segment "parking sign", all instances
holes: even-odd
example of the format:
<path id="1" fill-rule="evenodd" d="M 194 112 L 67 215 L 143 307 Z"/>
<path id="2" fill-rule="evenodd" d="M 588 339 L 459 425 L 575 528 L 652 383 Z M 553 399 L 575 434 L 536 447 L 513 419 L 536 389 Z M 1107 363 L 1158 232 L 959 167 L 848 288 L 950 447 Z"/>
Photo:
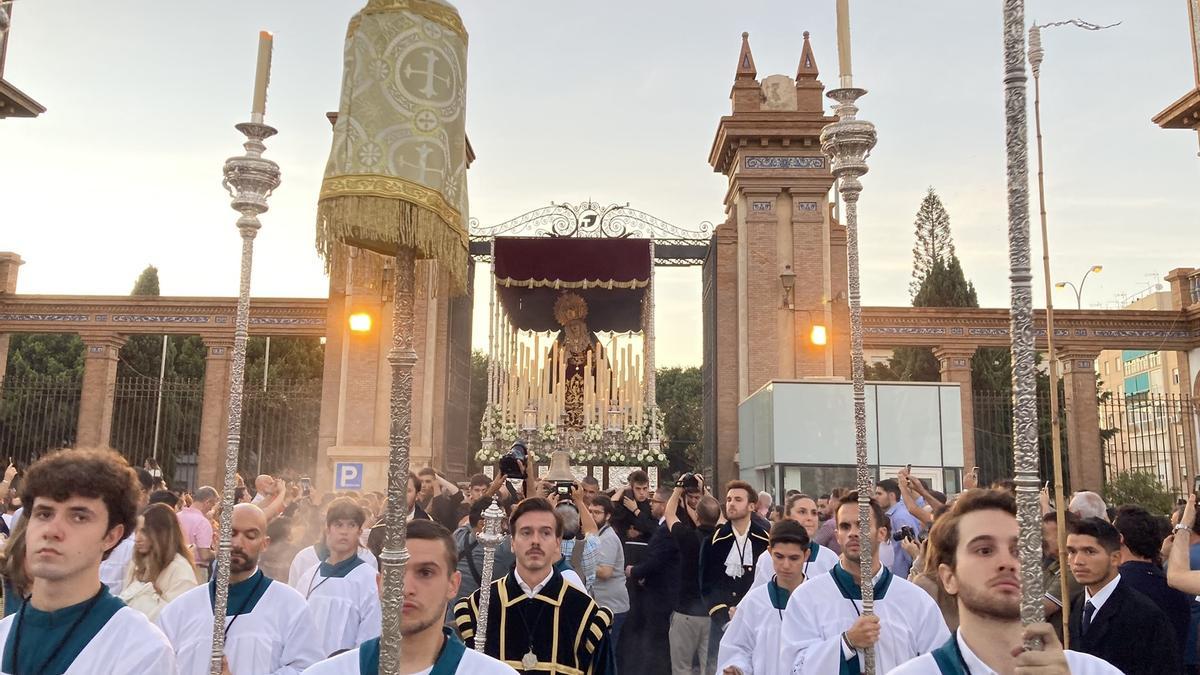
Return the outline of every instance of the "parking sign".
<path id="1" fill-rule="evenodd" d="M 335 465 L 335 489 L 340 490 L 358 490 L 362 489 L 363 476 L 363 463 L 337 462 Z"/>

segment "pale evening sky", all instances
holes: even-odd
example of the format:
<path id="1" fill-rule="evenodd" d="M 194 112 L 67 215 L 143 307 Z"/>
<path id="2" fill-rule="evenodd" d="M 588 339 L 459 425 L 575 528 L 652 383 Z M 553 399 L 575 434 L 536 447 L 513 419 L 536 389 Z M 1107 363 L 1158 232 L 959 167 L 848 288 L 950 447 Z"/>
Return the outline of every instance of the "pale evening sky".
<path id="1" fill-rule="evenodd" d="M 253 293 L 262 296 L 325 296 L 327 284 L 313 242 L 316 198 L 331 139 L 325 113 L 338 105 L 345 26 L 363 0 L 215 0 L 204 4 L 152 1 L 16 0 L 5 77 L 49 109 L 35 120 L 8 119 L 0 127 L 0 248 L 23 255 L 19 293 L 125 294 L 145 264 L 159 266 L 164 295 L 235 295 L 240 242 L 220 179 L 223 160 L 242 151 L 233 124 L 248 119 L 258 29 L 276 33 L 267 121 L 281 130 L 267 148 L 284 173 L 256 243 Z M 760 78 L 775 73 L 794 74 L 805 29 L 809 31 L 826 88 L 835 83 L 834 1 L 715 1 L 605 2 L 457 0 L 470 36 L 467 130 L 478 157 L 469 174 L 471 215 L 491 225 L 555 201 L 625 202 L 681 227 L 723 220 L 725 181 L 706 164 L 718 118 L 727 112 L 741 31 L 749 31 Z M 1194 234 L 1200 221 L 1196 134 L 1158 129 L 1149 118 L 1193 86 L 1185 0 L 1134 3 L 1096 0 L 1033 0 L 1026 16 L 1043 22 L 1072 17 L 1123 25 L 1100 34 L 1060 28 L 1044 33 L 1043 104 L 1051 244 L 1056 278 L 1076 280 L 1093 263 L 1105 269 L 1086 283 L 1085 307 L 1138 291 L 1173 267 L 1200 266 Z M 936 187 L 950 212 L 958 254 L 985 307 L 1008 305 L 1005 211 L 1000 2 L 857 0 L 852 3 L 855 83 L 869 90 L 860 115 L 876 123 L 879 135 L 860 205 L 864 304 L 908 305 L 913 216 L 927 186 Z M 699 270 L 661 271 L 657 296 L 660 365 L 692 365 L 701 362 Z M 485 296 L 476 306 L 476 344 L 485 341 Z M 1041 298 L 1040 249 L 1035 249 L 1037 294 Z M 1073 307 L 1074 297 L 1060 291 L 1055 303 Z"/>

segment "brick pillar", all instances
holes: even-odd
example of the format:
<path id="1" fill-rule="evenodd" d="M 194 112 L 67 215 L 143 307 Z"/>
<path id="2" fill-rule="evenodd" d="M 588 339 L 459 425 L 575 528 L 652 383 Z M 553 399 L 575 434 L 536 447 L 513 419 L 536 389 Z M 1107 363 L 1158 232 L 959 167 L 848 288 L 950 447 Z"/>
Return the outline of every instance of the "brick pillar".
<path id="1" fill-rule="evenodd" d="M 224 458 L 226 447 L 228 419 L 227 410 L 233 347 L 233 338 L 213 338 L 205 337 L 206 355 L 203 400 L 197 462 L 197 486 L 208 485 L 220 490 L 223 483 Z"/>
<path id="2" fill-rule="evenodd" d="M 1103 482 L 1103 459 L 1099 433 L 1099 417 L 1095 368 L 1095 360 L 1098 355 L 1098 350 L 1064 347 L 1059 350 L 1063 370 L 1070 484 L 1073 491 L 1086 490 L 1100 492 Z"/>
<path id="3" fill-rule="evenodd" d="M 960 387 L 960 404 L 962 427 L 964 472 L 969 472 L 976 463 L 974 437 L 972 362 L 976 347 L 938 347 L 934 349 L 934 354 L 940 365 L 941 382 L 958 383 Z"/>
<path id="4" fill-rule="evenodd" d="M 0 252 L 0 294 L 11 294 L 16 292 L 16 286 L 19 266 L 24 263 L 18 254 L 8 252 Z M 3 380 L 6 369 L 10 340 L 9 334 L 0 333 L 0 380 Z"/>
<path id="5" fill-rule="evenodd" d="M 1172 309 L 1185 309 L 1192 304 L 1192 276 L 1197 271 L 1193 268 L 1177 268 L 1171 270 L 1164 279 L 1169 282 Z"/>
<path id="6" fill-rule="evenodd" d="M 83 339 L 85 346 L 85 358 L 76 439 L 76 445 L 80 447 L 108 447 L 110 439 L 118 353 L 126 338 L 117 335 L 97 336 L 84 335 Z"/>

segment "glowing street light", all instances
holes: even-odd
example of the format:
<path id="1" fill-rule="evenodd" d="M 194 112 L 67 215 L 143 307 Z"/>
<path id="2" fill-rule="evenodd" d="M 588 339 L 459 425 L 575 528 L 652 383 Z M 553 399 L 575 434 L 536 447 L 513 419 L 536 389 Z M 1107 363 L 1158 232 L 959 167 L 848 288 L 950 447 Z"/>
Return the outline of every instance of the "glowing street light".
<path id="1" fill-rule="evenodd" d="M 349 327 L 352 332 L 361 333 L 365 333 L 370 331 L 372 326 L 372 319 L 370 314 L 361 312 L 349 315 Z"/>

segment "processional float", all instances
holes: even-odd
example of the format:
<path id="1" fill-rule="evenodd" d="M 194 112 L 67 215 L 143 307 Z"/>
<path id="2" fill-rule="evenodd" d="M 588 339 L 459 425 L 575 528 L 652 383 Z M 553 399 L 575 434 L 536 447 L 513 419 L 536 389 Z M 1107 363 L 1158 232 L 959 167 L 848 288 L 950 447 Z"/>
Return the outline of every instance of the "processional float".
<path id="1" fill-rule="evenodd" d="M 662 418 L 656 406 L 653 301 L 653 240 L 632 238 L 498 237 L 491 240 L 492 273 L 489 307 L 488 389 L 481 429 L 482 446 L 475 458 L 484 466 L 493 465 L 517 439 L 543 456 L 555 450 L 566 450 L 579 471 L 586 465 L 656 467 L 664 462 Z"/>

